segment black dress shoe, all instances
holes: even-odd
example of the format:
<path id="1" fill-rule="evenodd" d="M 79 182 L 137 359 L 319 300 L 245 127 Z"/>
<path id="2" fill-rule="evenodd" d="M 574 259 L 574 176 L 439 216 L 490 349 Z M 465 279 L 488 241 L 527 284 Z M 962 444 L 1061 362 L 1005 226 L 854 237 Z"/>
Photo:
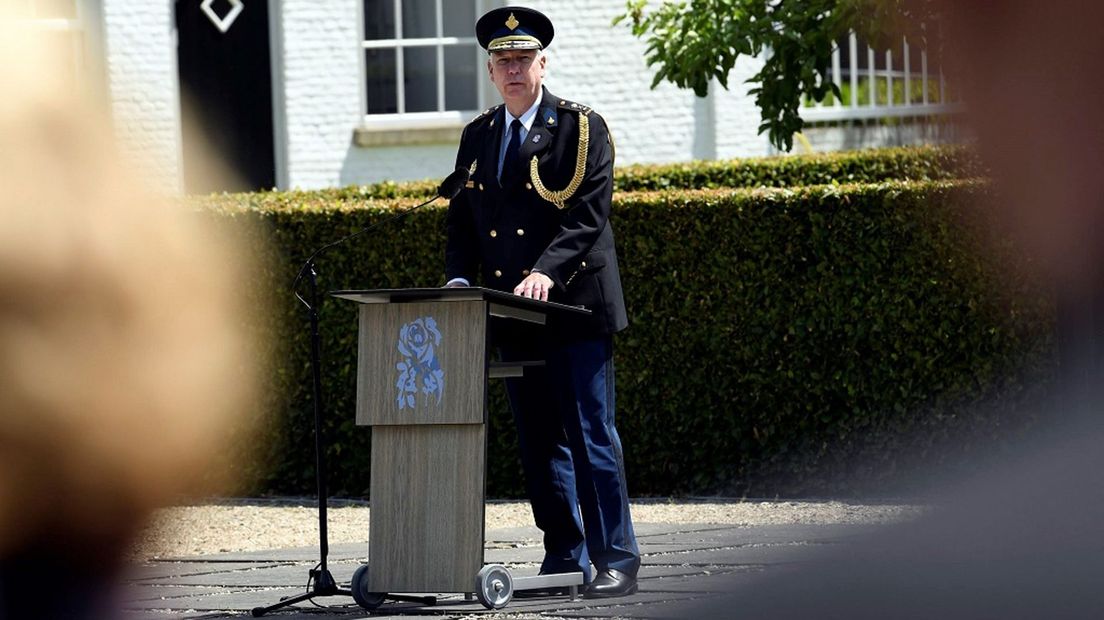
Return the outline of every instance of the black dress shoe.
<path id="1" fill-rule="evenodd" d="M 624 596 L 636 593 L 638 589 L 636 576 L 631 576 L 612 568 L 607 568 L 601 572 L 597 578 L 588 585 L 584 598 L 607 598 Z"/>

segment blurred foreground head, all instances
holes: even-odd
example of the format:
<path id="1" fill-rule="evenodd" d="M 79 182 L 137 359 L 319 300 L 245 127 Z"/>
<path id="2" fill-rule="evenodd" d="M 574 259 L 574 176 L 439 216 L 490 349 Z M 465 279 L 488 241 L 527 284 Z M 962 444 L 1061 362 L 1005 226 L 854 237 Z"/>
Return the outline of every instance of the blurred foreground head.
<path id="1" fill-rule="evenodd" d="M 226 438 L 251 396 L 255 379 L 235 293 L 242 265 L 199 216 L 144 189 L 142 182 L 116 155 L 102 118 L 84 108 L 82 90 L 66 79 L 36 37 L 0 14 L 0 241 L 0 568 L 19 556 L 66 556 L 76 564 L 97 564 L 105 573 L 152 509 L 196 489 L 198 480 L 210 481 L 213 460 L 227 451 Z"/>
<path id="2" fill-rule="evenodd" d="M 999 3 L 934 0 L 934 5 L 941 11 L 946 39 L 945 61 L 949 76 L 967 103 L 967 120 L 978 136 L 978 145 L 1005 197 L 1007 218 L 1017 225 L 1063 286 L 1080 289 L 1100 288 L 1104 262 L 1104 246 L 1101 242 L 1104 208 L 1104 119 L 1098 105 L 1104 97 L 1104 81 L 1099 80 L 1099 64 L 1104 55 L 1104 36 L 1101 31 L 1104 3 L 1079 0 L 1009 0 Z"/>
<path id="3" fill-rule="evenodd" d="M 1100 58 L 1104 58 L 1104 3 L 1079 0 L 1007 0 L 998 4 L 949 0 L 912 0 L 931 2 L 943 14 L 948 79 L 957 86 L 967 104 L 967 119 L 978 138 L 978 148 L 989 166 L 1001 197 L 1001 215 L 1014 226 L 1045 269 L 1057 293 L 1058 351 L 1067 408 L 1098 419 L 1101 380 L 1104 376 L 1104 132 L 1104 118 L 1097 109 L 1104 96 L 1104 82 L 1098 78 Z"/>

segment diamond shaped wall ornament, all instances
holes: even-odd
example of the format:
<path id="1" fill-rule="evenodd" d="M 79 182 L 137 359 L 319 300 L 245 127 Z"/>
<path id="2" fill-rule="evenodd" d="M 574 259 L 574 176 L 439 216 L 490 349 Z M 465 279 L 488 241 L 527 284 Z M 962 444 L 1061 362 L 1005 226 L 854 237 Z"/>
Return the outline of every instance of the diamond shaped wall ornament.
<path id="1" fill-rule="evenodd" d="M 224 17 L 219 17 L 212 6 L 216 0 L 203 0 L 200 7 L 203 12 L 218 29 L 222 33 L 226 33 L 244 8 L 244 6 L 241 0 L 227 0 L 231 7 Z"/>

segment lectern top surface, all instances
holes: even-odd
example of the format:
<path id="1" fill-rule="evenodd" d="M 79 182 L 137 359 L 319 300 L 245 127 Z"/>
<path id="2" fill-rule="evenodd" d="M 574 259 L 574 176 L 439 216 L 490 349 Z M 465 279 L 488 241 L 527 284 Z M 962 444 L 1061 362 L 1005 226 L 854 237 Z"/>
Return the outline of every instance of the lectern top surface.
<path id="1" fill-rule="evenodd" d="M 346 290 L 329 292 L 331 296 L 361 303 L 406 303 L 430 301 L 475 301 L 484 300 L 521 308 L 529 308 L 543 312 L 556 311 L 577 314 L 588 315 L 592 312 L 585 308 L 550 302 L 543 302 L 500 291 L 478 287 L 458 287 L 450 288 L 438 287 L 433 288 L 382 289 L 366 290 Z"/>

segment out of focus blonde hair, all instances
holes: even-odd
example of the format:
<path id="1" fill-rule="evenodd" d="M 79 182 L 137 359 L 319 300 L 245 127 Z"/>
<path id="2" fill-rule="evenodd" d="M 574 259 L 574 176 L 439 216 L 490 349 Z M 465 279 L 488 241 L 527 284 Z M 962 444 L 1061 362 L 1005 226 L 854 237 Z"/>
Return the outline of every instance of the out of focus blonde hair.
<path id="1" fill-rule="evenodd" d="M 0 15 L 0 248 L 0 555 L 30 545 L 70 546 L 75 557 L 90 546 L 122 547 L 153 508 L 195 490 L 199 480 L 208 479 L 213 461 L 233 448 L 226 441 L 254 394 L 256 376 L 249 340 L 240 328 L 243 311 L 238 293 L 245 264 L 198 215 L 144 187 L 141 179 L 117 155 L 102 118 L 86 109 L 73 85 L 57 78 L 56 63 L 30 30 Z"/>

